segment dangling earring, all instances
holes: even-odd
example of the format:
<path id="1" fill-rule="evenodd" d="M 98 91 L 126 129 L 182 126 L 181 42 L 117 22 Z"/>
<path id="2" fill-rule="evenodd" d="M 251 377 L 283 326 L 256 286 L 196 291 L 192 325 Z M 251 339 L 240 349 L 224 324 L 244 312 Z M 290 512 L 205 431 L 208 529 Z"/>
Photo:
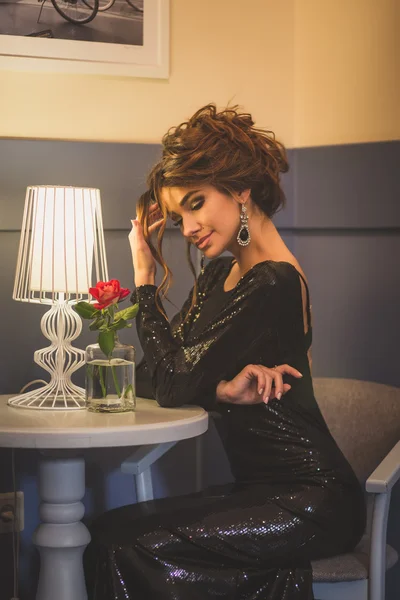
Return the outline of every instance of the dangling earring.
<path id="1" fill-rule="evenodd" d="M 204 274 L 205 266 L 204 267 L 205 257 L 203 253 L 201 256 L 200 264 L 201 268 L 201 275 Z"/>
<path id="2" fill-rule="evenodd" d="M 237 242 L 242 246 L 248 246 L 251 240 L 250 232 L 248 226 L 248 221 L 247 210 L 244 204 L 242 204 L 241 212 L 240 217 L 241 222 L 241 226 L 237 236 Z"/>

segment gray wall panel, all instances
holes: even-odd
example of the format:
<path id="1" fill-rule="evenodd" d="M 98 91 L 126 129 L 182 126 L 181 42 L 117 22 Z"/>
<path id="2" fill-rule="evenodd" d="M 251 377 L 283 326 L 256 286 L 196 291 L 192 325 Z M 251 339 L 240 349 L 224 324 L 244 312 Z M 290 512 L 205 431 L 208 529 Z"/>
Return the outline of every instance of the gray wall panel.
<path id="1" fill-rule="evenodd" d="M 135 218 L 135 204 L 138 197 L 146 188 L 145 182 L 148 171 L 161 155 L 161 146 L 157 144 L 132 144 L 19 140 L 0 140 L 0 230 L 19 230 L 21 226 L 26 188 L 30 185 L 57 185 L 98 187 L 101 192 L 104 225 L 106 229 L 126 229 L 129 225 L 130 219 Z M 291 166 L 290 171 L 282 177 L 283 187 L 288 199 L 287 209 L 277 215 L 276 221 L 279 226 L 290 226 L 293 221 L 293 181 L 294 173 Z M 289 150 L 287 155 L 290 163 L 294 157 L 293 151 Z"/>
<path id="2" fill-rule="evenodd" d="M 294 181 L 296 218 L 292 224 L 296 227 L 355 228 L 400 227 L 400 142 L 383 142 L 376 143 L 306 148 L 295 150 L 295 177 Z"/>
<path id="3" fill-rule="evenodd" d="M 138 197 L 145 189 L 146 176 L 150 168 L 160 155 L 160 145 L 49 141 L 19 140 L 0 140 L 0 229 L 18 230 L 21 226 L 26 187 L 30 185 L 56 185 L 96 187 L 101 189 L 103 218 L 106 229 L 124 229 L 128 227 L 131 219 L 135 217 L 135 204 Z"/>
<path id="4" fill-rule="evenodd" d="M 400 276 L 396 258 L 400 255 L 400 236 L 394 233 L 390 235 L 377 232 L 369 234 L 361 233 L 356 234 L 315 232 L 296 236 L 294 247 L 296 256 L 308 276 L 313 310 L 313 375 L 345 377 L 375 381 L 400 386 L 400 348 L 399 344 L 400 330 Z"/>

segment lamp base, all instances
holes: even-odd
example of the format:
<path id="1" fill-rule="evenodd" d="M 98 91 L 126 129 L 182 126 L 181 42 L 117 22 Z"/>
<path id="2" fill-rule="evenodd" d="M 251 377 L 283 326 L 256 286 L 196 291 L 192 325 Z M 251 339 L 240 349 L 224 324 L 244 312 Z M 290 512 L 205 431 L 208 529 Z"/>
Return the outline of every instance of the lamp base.
<path id="1" fill-rule="evenodd" d="M 34 356 L 34 361 L 48 372 L 51 377 L 50 382 L 40 388 L 11 397 L 8 401 L 8 405 L 18 408 L 58 410 L 76 410 L 86 408 L 86 390 L 71 382 L 71 374 L 85 364 L 85 354 L 83 350 L 73 347 L 70 342 L 80 335 L 82 324 L 80 317 L 64 299 L 59 299 L 43 316 L 41 320 L 41 331 L 52 342 L 49 347 L 35 351 Z"/>
<path id="2" fill-rule="evenodd" d="M 56 390 L 56 385 L 50 383 L 38 389 L 11 397 L 7 403 L 10 406 L 19 408 L 47 410 L 78 410 L 86 408 L 86 390 L 75 385 L 70 382 L 65 388 Z"/>

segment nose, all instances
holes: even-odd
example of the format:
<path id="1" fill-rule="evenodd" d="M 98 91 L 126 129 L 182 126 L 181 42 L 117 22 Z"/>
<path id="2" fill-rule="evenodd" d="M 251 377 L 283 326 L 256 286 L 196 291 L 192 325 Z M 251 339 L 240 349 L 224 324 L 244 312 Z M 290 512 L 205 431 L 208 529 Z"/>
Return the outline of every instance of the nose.
<path id="1" fill-rule="evenodd" d="M 183 217 L 183 221 L 182 223 L 183 227 L 182 232 L 184 237 L 189 239 L 194 237 L 203 227 L 197 223 L 196 219 L 192 216 L 187 215 Z"/>

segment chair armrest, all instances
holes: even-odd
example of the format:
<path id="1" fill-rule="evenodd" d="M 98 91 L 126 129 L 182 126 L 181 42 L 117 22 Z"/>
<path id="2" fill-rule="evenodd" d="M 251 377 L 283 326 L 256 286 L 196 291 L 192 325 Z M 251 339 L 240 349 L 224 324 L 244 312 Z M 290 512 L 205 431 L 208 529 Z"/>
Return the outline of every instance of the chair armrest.
<path id="1" fill-rule="evenodd" d="M 400 477 L 400 440 L 386 456 L 366 481 L 366 491 L 374 493 L 386 493 L 391 490 Z"/>

